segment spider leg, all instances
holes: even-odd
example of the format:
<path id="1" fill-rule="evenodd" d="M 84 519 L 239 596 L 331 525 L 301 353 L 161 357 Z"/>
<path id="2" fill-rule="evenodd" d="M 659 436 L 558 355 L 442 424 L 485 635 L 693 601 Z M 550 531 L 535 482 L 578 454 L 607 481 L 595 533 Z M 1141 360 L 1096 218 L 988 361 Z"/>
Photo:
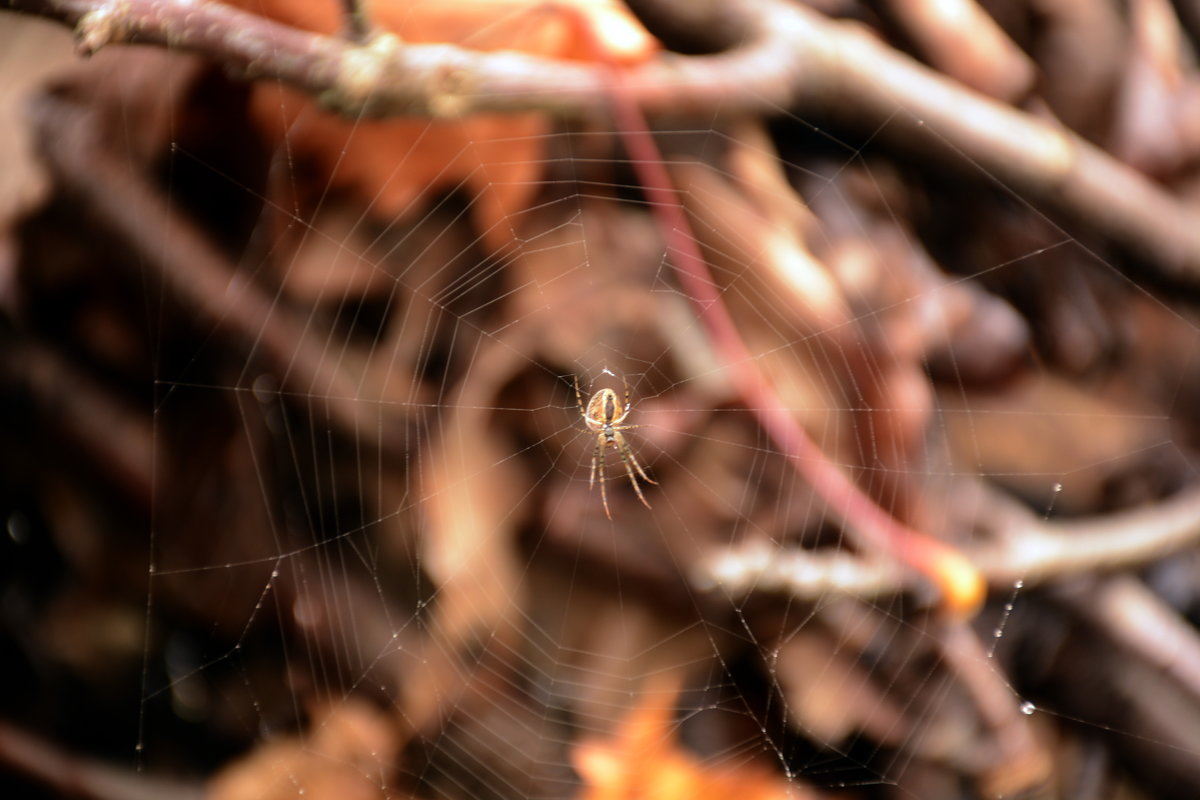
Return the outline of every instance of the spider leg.
<path id="1" fill-rule="evenodd" d="M 603 439 L 598 436 L 593 452 L 589 481 L 589 490 L 593 490 L 595 485 L 595 481 L 598 464 L 602 467 L 603 461 Z M 601 473 L 601 479 L 603 482 L 603 473 Z"/>
<path id="2" fill-rule="evenodd" d="M 627 447 L 629 459 L 643 480 L 651 484 L 657 485 L 658 482 L 647 475 L 638 461 L 632 450 Z"/>
<path id="3" fill-rule="evenodd" d="M 625 450 L 627 452 L 632 463 L 637 472 L 646 482 L 657 485 L 657 481 L 648 476 L 638 461 L 625 437 L 621 436 L 621 440 Z M 619 436 L 619 431 L 642 427 L 638 425 L 630 425 L 628 426 L 621 426 L 614 429 Z"/>
<path id="4" fill-rule="evenodd" d="M 598 434 L 596 447 L 594 452 L 592 468 L 592 477 L 594 478 L 597 471 L 599 472 L 600 488 L 602 499 L 602 504 L 608 519 L 612 519 L 610 510 L 607 502 L 605 469 L 604 454 L 604 446 L 605 440 L 602 434 Z"/>
<path id="5" fill-rule="evenodd" d="M 577 402 L 581 415 L 586 419 L 587 415 L 586 409 L 583 403 L 577 374 L 574 377 L 574 385 Z"/>
<path id="6" fill-rule="evenodd" d="M 618 432 L 614 432 L 613 443 L 619 454 L 631 483 L 639 499 L 647 508 L 651 508 L 643 493 L 637 480 L 634 469 L 648 481 L 654 484 L 645 474 L 624 437 Z"/>

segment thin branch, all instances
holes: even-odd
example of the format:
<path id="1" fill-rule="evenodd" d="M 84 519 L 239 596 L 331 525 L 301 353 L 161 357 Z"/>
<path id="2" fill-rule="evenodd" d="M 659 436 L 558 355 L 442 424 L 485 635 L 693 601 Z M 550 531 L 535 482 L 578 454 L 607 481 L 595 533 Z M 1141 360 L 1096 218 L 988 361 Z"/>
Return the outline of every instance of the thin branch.
<path id="1" fill-rule="evenodd" d="M 929 63 L 948 75 L 988 96 L 1014 102 L 1029 93 L 1037 76 L 1037 69 L 1032 59 L 1013 42 L 993 17 L 980 7 L 976 0 L 876 0 L 891 21 L 895 23 Z M 971 47 L 962 47 L 963 41 L 971 41 Z"/>
<path id="2" fill-rule="evenodd" d="M 101 146 L 96 133 L 97 122 L 85 110 L 62 99 L 45 94 L 32 108 L 48 161 L 62 182 L 141 256 L 141 264 L 155 268 L 168 291 L 202 315 L 215 328 L 233 336 L 260 357 L 281 384 L 283 393 L 306 398 L 323 410 L 330 423 L 364 446 L 377 447 L 386 454 L 404 459 L 403 415 L 395 407 L 362 400 L 350 377 L 326 355 L 324 345 L 283 307 L 253 283 L 240 279 L 232 264 L 195 228 L 173 212 L 145 179 Z"/>
<path id="3" fill-rule="evenodd" d="M 898 564 L 880 559 L 870 561 L 843 551 L 782 548 L 760 538 L 744 543 L 719 549 L 697 563 L 691 578 L 693 586 L 702 591 L 722 590 L 733 597 L 742 597 L 754 592 L 782 593 L 796 599 L 814 601 L 832 594 L 868 599 L 895 593 L 912 584 L 912 576 Z"/>
<path id="4" fill-rule="evenodd" d="M 1010 523 L 1002 523 L 994 543 L 975 550 L 971 555 L 993 586 L 1010 586 L 1019 580 L 1028 586 L 1063 576 L 1139 565 L 1200 543 L 1200 489 L 1191 489 L 1153 505 L 1092 518 L 1047 523 L 1015 507 Z"/>
<path id="5" fill-rule="evenodd" d="M 152 430 L 137 409 L 130 408 L 52 349 L 35 344 L 9 351 L 3 361 L 4 380 L 26 387 L 48 420 L 53 420 L 73 452 L 79 451 L 97 466 L 97 473 L 119 488 L 142 508 L 149 508 L 153 494 L 154 443 Z"/>
<path id="6" fill-rule="evenodd" d="M 1056 591 L 1056 597 L 1106 633 L 1116 643 L 1142 659 L 1154 669 L 1170 675 L 1196 699 L 1200 701 L 1200 636 L 1195 628 L 1133 576 L 1114 576 L 1102 579 L 1081 581 L 1063 586 Z"/>
<path id="7" fill-rule="evenodd" d="M 1007 521 L 1000 521 L 995 543 L 964 550 L 964 554 L 991 586 L 998 589 L 1010 588 L 1019 581 L 1025 587 L 1096 571 L 1136 567 L 1200 543 L 1200 489 L 1193 489 L 1151 506 L 1092 518 L 1046 523 L 1023 511 L 1010 509 Z M 700 562 L 691 580 L 699 590 L 721 589 L 735 597 L 758 591 L 783 592 L 799 599 L 814 600 L 831 592 L 867 598 L 914 589 L 911 573 L 859 558 L 797 548 L 781 548 L 758 540 L 716 550 Z"/>
<path id="8" fill-rule="evenodd" d="M 0 721 L 0 763 L 9 770 L 52 790 L 58 795 L 86 800 L 200 800 L 205 796 L 201 786 L 152 777 L 139 773 L 117 769 L 105 764 L 65 753 L 55 746 L 5 722 Z"/>
<path id="9" fill-rule="evenodd" d="M 978 636 L 964 621 L 953 621 L 943 625 L 933 638 L 944 661 L 952 670 L 973 701 L 980 719 L 989 732 L 996 751 L 995 759 L 980 776 L 980 795 L 987 797 L 1028 797 L 1031 791 L 1046 781 L 1052 773 L 1053 765 L 1050 755 L 1034 736 L 1027 716 L 1021 712 L 1012 689 L 1003 674 L 998 672 Z"/>

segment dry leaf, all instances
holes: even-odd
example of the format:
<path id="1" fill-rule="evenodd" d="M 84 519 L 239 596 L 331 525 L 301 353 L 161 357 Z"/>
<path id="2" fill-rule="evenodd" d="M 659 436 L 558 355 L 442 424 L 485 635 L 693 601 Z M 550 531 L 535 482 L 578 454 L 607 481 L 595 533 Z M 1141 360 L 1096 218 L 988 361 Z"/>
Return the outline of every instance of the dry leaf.
<path id="1" fill-rule="evenodd" d="M 802 800 L 816 796 L 803 786 L 790 782 L 759 764 L 706 765 L 703 759 L 684 750 L 677 739 L 674 715 L 679 686 L 673 678 L 656 683 L 645 691 L 640 703 L 620 726 L 615 736 L 607 741 L 584 741 L 573 751 L 573 764 L 587 785 L 581 797 L 585 800 L 699 800 L 736 797 L 742 800 Z"/>
<path id="2" fill-rule="evenodd" d="M 271 800 L 303 796 L 312 800 L 372 800 L 399 795 L 387 785 L 390 765 L 394 763 L 398 740 L 392 724 L 386 716 L 353 697 L 314 711 L 311 728 L 307 735 L 267 742 L 242 759 L 227 767 L 210 782 L 207 797 L 211 800 Z"/>

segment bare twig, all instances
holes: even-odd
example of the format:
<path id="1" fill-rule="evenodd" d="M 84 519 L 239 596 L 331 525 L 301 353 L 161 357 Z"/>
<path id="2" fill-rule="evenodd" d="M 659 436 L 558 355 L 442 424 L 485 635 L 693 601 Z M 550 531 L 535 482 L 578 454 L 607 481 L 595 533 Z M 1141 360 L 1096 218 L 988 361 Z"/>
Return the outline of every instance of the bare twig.
<path id="1" fill-rule="evenodd" d="M 1009 586 L 1019 580 L 1028 586 L 1065 575 L 1133 566 L 1167 555 L 1200 542 L 1200 489 L 1192 488 L 1152 506 L 1091 518 L 1047 523 L 1014 506 L 1009 522 L 1001 522 L 995 543 L 972 552 L 971 558 L 982 569 L 990 584 L 998 587 Z"/>
<path id="2" fill-rule="evenodd" d="M 733 546 L 721 548 L 699 562 L 692 576 L 692 584 L 703 591 L 719 589 L 734 597 L 744 596 L 752 592 L 781 592 L 797 599 L 813 601 L 832 593 L 867 599 L 896 592 L 911 582 L 911 577 L 898 564 L 880 559 L 869 561 L 842 551 L 816 551 L 798 548 L 782 548 L 760 539 Z"/>
<path id="3" fill-rule="evenodd" d="M 882 4 L 927 61 L 950 76 L 986 95 L 1010 102 L 1018 100 L 1030 90 L 1036 77 L 1036 69 L 1032 61 L 1008 36 L 992 17 L 973 0 L 882 0 Z M 961 46 L 964 41 L 971 41 L 971 47 Z"/>
<path id="4" fill-rule="evenodd" d="M 1196 629 L 1133 576 L 1113 576 L 1099 580 L 1087 580 L 1064 586 L 1056 592 L 1056 597 L 1106 632 L 1114 642 L 1136 654 L 1155 670 L 1164 672 L 1176 679 L 1195 699 L 1200 700 L 1200 638 Z"/>
<path id="5" fill-rule="evenodd" d="M 1006 105 L 981 96 L 925 68 L 859 30 L 830 22 L 796 7 L 795 47 L 807 53 L 793 100 L 798 108 L 818 111 L 854 124 L 881 125 L 880 136 L 900 146 L 932 153 L 957 152 L 970 167 L 1003 184 L 1024 201 L 1073 218 L 1176 279 L 1200 279 L 1200 227 L 1195 224 L 1194 211 L 1133 170 L 1064 128 L 1056 127 Z"/>
<path id="6" fill-rule="evenodd" d="M 1047 688 L 1052 694 L 1054 712 L 1069 718 L 1084 718 L 1095 730 L 1110 729 L 1118 731 L 1121 757 L 1140 787 L 1160 796 L 1172 796 L 1180 791 L 1191 797 L 1200 783 L 1200 763 L 1195 756 L 1200 747 L 1200 644 L 1195 627 L 1132 576 L 1088 576 L 1053 587 L 1051 597 L 1070 611 L 1071 635 L 1065 637 L 1042 630 L 1035 634 L 1043 645 L 1053 642 L 1054 655 L 1045 656 L 1053 665 Z"/>
<path id="7" fill-rule="evenodd" d="M 17 773 L 53 790 L 57 794 L 89 800 L 200 800 L 205 795 L 199 786 L 153 778 L 70 755 L 16 727 L 0 721 L 0 764 Z"/>
<path id="8" fill-rule="evenodd" d="M 58 425 L 72 451 L 78 450 L 97 465 L 97 474 L 102 474 L 142 508 L 149 508 L 153 492 L 154 441 L 152 429 L 143 416 L 75 368 L 55 351 L 39 345 L 29 345 L 8 354 L 4 365 L 11 374 L 5 377 L 24 385 L 33 396 L 39 409 Z"/>
<path id="9" fill-rule="evenodd" d="M 510 51 L 482 52 L 449 45 L 407 44 L 388 34 L 376 36 L 362 46 L 343 39 L 306 32 L 217 3 L 197 3 L 185 0 L 7 0 L 10 8 L 60 20 L 75 27 L 80 50 L 86 55 L 115 42 L 159 44 L 203 54 L 251 79 L 270 78 L 295 86 L 348 115 L 453 114 L 483 111 L 519 111 L 540 110 L 581 114 L 604 114 L 607 104 L 603 70 L 592 64 L 536 57 Z M 639 102 L 661 110 L 714 109 L 717 96 L 761 109 L 785 103 L 789 80 L 780 80 L 778 64 L 793 64 L 795 58 L 786 58 L 790 43 L 777 37 L 758 36 L 756 32 L 752 45 L 727 54 L 700 58 L 665 58 L 636 69 Z"/>
<path id="10" fill-rule="evenodd" d="M 1193 489 L 1149 507 L 1093 518 L 1047 523 L 1013 507 L 1000 523 L 995 543 L 964 550 L 964 554 L 993 588 L 1007 588 L 1019 581 L 1025 588 L 1060 578 L 1102 570 L 1133 567 L 1200 543 L 1200 489 Z M 750 542 L 716 550 L 700 563 L 693 577 L 694 585 L 707 591 L 718 587 L 736 597 L 754 591 L 781 591 L 799 599 L 815 599 L 829 592 L 868 598 L 911 588 L 912 574 L 861 559 L 796 548 L 782 549 L 764 542 Z"/>
<path id="11" fill-rule="evenodd" d="M 361 444 L 403 457 L 404 448 L 400 417 L 392 408 L 362 400 L 351 379 L 326 356 L 324 347 L 280 306 L 254 284 L 240 279 L 232 266 L 203 235 L 172 212 L 147 182 L 97 143 L 94 120 L 81 108 L 49 95 L 41 97 L 34 110 L 51 167 L 59 173 L 59 178 L 142 256 L 142 263 L 156 268 L 169 290 L 199 312 L 217 328 L 230 333 L 264 359 L 286 393 L 310 398 L 336 427 Z"/>
<path id="12" fill-rule="evenodd" d="M 963 621 L 953 621 L 942 625 L 934 638 L 942 658 L 972 698 L 981 720 L 990 732 L 996 753 L 995 759 L 981 775 L 981 795 L 987 797 L 1029 797 L 1029 792 L 1047 780 L 1052 771 L 1052 762 L 1046 750 L 1034 738 L 1026 715 L 1021 713 L 1012 690 L 1001 673 L 997 672 L 977 634 Z"/>

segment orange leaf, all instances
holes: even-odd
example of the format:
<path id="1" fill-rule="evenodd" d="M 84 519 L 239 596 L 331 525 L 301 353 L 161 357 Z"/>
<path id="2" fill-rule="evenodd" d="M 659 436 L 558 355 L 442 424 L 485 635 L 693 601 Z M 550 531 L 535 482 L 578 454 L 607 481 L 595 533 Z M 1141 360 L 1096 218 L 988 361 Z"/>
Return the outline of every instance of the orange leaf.
<path id="1" fill-rule="evenodd" d="M 670 679 L 657 682 L 645 691 L 638 706 L 632 710 L 611 739 L 583 741 L 572 752 L 572 760 L 586 787 L 581 800 L 723 800 L 734 797 L 744 800 L 803 800 L 816 797 L 804 787 L 787 781 L 760 763 L 707 765 L 698 757 L 684 750 L 677 741 L 674 711 L 678 694 L 678 681 Z"/>
<path id="2" fill-rule="evenodd" d="M 489 246 L 499 248 L 511 240 L 510 218 L 527 206 L 542 176 L 545 138 L 551 131 L 551 121 L 541 114 L 477 115 L 458 120 L 405 119 L 377 121 L 350 121 L 320 109 L 304 94 L 275 85 L 256 86 L 252 113 L 271 144 L 279 148 L 286 139 L 292 156 L 316 165 L 318 173 L 312 195 L 319 198 L 329 188 L 349 193 L 363 203 L 372 216 L 385 221 L 424 210 L 431 196 L 461 187 L 467 191 L 476 223 Z M 526 0 L 371 0 L 365 9 L 372 24 L 413 43 L 449 42 L 480 51 L 514 50 L 551 58 L 610 61 L 626 65 L 648 60 L 657 50 L 656 40 L 615 0 L 575 0 L 551 4 Z M 232 4 L 299 28 L 332 35 L 343 28 L 342 4 L 336 0 L 232 0 Z"/>

